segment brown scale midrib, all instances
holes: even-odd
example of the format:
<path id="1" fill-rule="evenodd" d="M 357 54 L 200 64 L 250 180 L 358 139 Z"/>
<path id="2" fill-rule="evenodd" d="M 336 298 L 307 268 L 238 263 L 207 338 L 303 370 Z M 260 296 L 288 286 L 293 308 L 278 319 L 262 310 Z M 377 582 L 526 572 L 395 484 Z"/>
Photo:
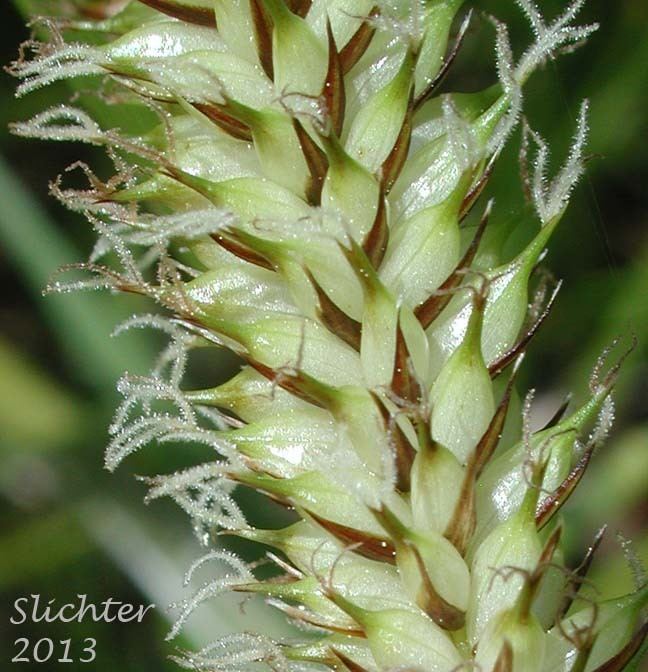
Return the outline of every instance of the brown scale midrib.
<path id="1" fill-rule="evenodd" d="M 162 13 L 179 20 L 198 25 L 212 27 L 216 27 L 216 22 L 214 10 L 197 6 L 184 5 L 170 0 L 139 0 L 144 4 Z"/>

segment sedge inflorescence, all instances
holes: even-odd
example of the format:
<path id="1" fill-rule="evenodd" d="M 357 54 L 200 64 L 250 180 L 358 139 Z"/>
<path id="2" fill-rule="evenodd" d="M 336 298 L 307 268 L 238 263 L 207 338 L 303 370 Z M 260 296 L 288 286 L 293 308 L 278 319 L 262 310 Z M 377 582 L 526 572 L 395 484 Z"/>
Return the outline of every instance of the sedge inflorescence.
<path id="1" fill-rule="evenodd" d="M 273 641 L 263 633 L 230 635 L 200 650 L 175 657 L 190 670 L 240 670 L 261 662 L 281 672 L 321 668 L 356 671 L 609 672 L 623 669 L 643 642 L 646 587 L 613 602 L 593 603 L 577 597 L 599 537 L 578 569 L 567 568 L 562 561 L 560 512 L 613 421 L 612 391 L 618 369 L 606 352 L 594 369 L 587 398 L 577 409 L 564 409 L 545 427 L 533 432 L 529 421 L 532 394 L 523 402 L 521 430 L 516 424 L 514 381 L 527 346 L 547 316 L 559 287 L 535 272 L 583 171 L 589 104 L 581 105 L 569 155 L 555 177 L 548 176 L 548 146 L 522 118 L 524 84 L 538 66 L 583 42 L 598 26 L 576 24 L 583 0 L 575 0 L 554 20 L 546 20 L 531 0 L 516 0 L 532 27 L 532 44 L 516 58 L 504 23 L 489 16 L 495 35 L 496 80 L 476 93 L 441 93 L 441 84 L 467 32 L 472 15 L 459 0 L 136 0 L 80 4 L 79 14 L 37 23 L 50 40 L 28 42 L 12 67 L 22 96 L 58 80 L 86 78 L 95 96 L 107 105 L 125 103 L 158 120 L 150 131 L 135 135 L 103 127 L 75 103 L 56 106 L 12 127 L 18 135 L 104 146 L 116 169 L 106 182 L 81 163 L 90 185 L 84 190 L 66 188 L 61 177 L 51 185 L 54 196 L 86 217 L 99 236 L 88 262 L 63 269 L 51 282 L 50 291 L 103 288 L 148 295 L 166 309 L 166 315 L 135 316 L 118 330 L 154 327 L 169 338 L 149 376 L 124 375 L 117 386 L 124 399 L 113 420 L 105 465 L 111 469 L 148 443 L 194 442 L 214 451 L 211 461 L 177 473 L 146 478 L 149 500 L 169 496 L 190 514 L 199 538 L 212 549 L 191 568 L 187 578 L 210 562 L 228 568 L 182 604 L 169 637 L 176 636 L 197 605 L 227 591 L 263 595 L 301 629 L 291 640 Z M 480 199 L 502 149 L 517 126 L 523 127 L 523 155 L 532 159 L 525 186 L 539 223 L 532 239 L 511 258 L 486 240 L 493 203 Z M 226 348 L 242 359 L 242 369 L 229 381 L 208 389 L 188 390 L 182 380 L 193 348 Z M 295 510 L 295 522 L 281 530 L 251 527 L 232 492 L 250 487 Z M 219 543 L 219 530 L 270 546 L 277 573 L 269 580 Z"/>

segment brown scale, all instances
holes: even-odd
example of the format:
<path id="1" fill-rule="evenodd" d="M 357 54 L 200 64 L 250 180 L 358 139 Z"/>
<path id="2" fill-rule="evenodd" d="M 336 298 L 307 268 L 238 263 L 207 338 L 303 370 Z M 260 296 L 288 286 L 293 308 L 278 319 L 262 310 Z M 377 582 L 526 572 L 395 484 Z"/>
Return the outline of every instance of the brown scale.
<path id="1" fill-rule="evenodd" d="M 302 18 L 304 18 L 308 13 L 312 4 L 312 0 L 287 0 L 287 4 L 290 10 L 295 14 Z"/>
<path id="2" fill-rule="evenodd" d="M 98 3 L 94 3 L 87 6 L 83 6 L 76 9 L 81 16 L 94 20 L 105 20 L 110 18 L 123 10 L 128 3 L 128 0 L 105 0 Z"/>
<path id="3" fill-rule="evenodd" d="M 381 414 L 386 432 L 393 450 L 397 474 L 396 486 L 399 491 L 405 493 L 409 492 L 411 488 L 411 472 L 416 453 L 409 440 L 390 412 L 381 401 L 378 396 L 373 393 L 371 394 Z"/>
<path id="4" fill-rule="evenodd" d="M 329 409 L 332 404 L 332 397 L 335 393 L 334 389 L 320 382 L 302 371 L 291 372 L 274 369 L 255 360 L 249 356 L 245 356 L 246 362 L 272 383 L 300 399 L 320 408 Z"/>
<path id="5" fill-rule="evenodd" d="M 328 48 L 328 67 L 321 94 L 326 106 L 326 112 L 331 125 L 330 130 L 337 138 L 341 134 L 344 122 L 346 105 L 346 98 L 344 77 L 341 66 L 340 58 L 329 21 L 327 24 Z M 329 166 L 328 158 L 324 152 L 305 129 L 300 121 L 294 117 L 293 125 L 311 176 L 309 185 L 307 189 L 307 199 L 313 205 L 319 205 L 321 201 L 321 194 L 324 182 Z"/>
<path id="6" fill-rule="evenodd" d="M 381 184 L 385 194 L 389 193 L 401 172 L 406 162 L 411 142 L 411 138 L 413 126 L 412 123 L 414 109 L 413 86 L 412 85 L 407 110 L 402 125 L 394 145 L 388 156 L 383 163 L 380 170 L 381 180 Z"/>
<path id="7" fill-rule="evenodd" d="M 641 647 L 648 635 L 648 621 L 646 621 L 638 631 L 634 635 L 625 647 L 616 655 L 605 663 L 598 667 L 592 672 L 622 672 L 630 662 Z"/>
<path id="8" fill-rule="evenodd" d="M 329 521 L 318 516 L 308 511 L 308 515 L 323 528 L 346 546 L 353 546 L 354 552 L 369 559 L 385 562 L 391 564 L 395 564 L 395 549 L 392 543 L 387 539 L 377 538 L 358 530 Z"/>
<path id="9" fill-rule="evenodd" d="M 209 234 L 213 240 L 224 249 L 245 261 L 268 270 L 274 271 L 275 267 L 270 260 L 244 243 L 236 239 L 235 237 L 224 232 Z"/>
<path id="10" fill-rule="evenodd" d="M 476 526 L 476 510 L 475 491 L 477 480 L 499 444 L 510 404 L 515 379 L 521 363 L 521 358 L 517 363 L 509 380 L 503 396 L 489 425 L 470 457 L 466 469 L 459 497 L 455 509 L 446 529 L 444 535 L 457 549 L 464 556 Z"/>
<path id="11" fill-rule="evenodd" d="M 553 292 L 545 308 L 538 318 L 517 342 L 494 362 L 490 364 L 488 368 L 491 378 L 495 378 L 521 354 L 526 348 L 531 340 L 538 331 L 550 313 L 562 283 L 559 282 Z"/>
<path id="12" fill-rule="evenodd" d="M 274 70 L 272 54 L 272 38 L 274 25 L 271 17 L 266 9 L 262 0 L 249 0 L 250 10 L 252 18 L 259 59 L 264 70 L 268 77 L 272 80 L 274 79 Z"/>
<path id="13" fill-rule="evenodd" d="M 289 617 L 302 622 L 333 632 L 349 636 L 364 637 L 364 633 L 362 629 L 352 626 L 344 627 L 338 626 L 318 617 L 315 613 L 302 610 L 300 608 L 285 604 L 275 603 L 274 606 Z"/>
<path id="14" fill-rule="evenodd" d="M 406 414 L 412 416 L 415 425 L 419 431 L 429 432 L 428 426 L 421 430 L 420 424 L 425 424 L 421 418 L 419 409 L 423 399 L 423 391 L 420 384 L 413 371 L 411 358 L 404 335 L 398 323 L 396 334 L 396 344 L 393 373 L 390 388 L 392 397 Z M 408 492 L 411 488 L 411 472 L 416 453 L 413 446 L 391 414 L 378 397 L 374 395 L 376 402 L 381 409 L 395 452 L 398 477 L 397 485 L 400 492 Z M 408 413 L 413 409 L 414 413 Z"/>
<path id="15" fill-rule="evenodd" d="M 422 581 L 423 585 L 417 596 L 416 602 L 435 623 L 445 630 L 454 631 L 461 629 L 465 624 L 465 613 L 449 603 L 440 596 L 434 587 L 429 577 L 423 560 L 418 550 L 412 546 L 411 549 L 414 554 Z"/>
<path id="16" fill-rule="evenodd" d="M 356 626 L 351 625 L 347 626 L 339 626 L 329 621 L 319 617 L 317 613 L 284 603 L 275 603 L 275 607 L 291 618 L 329 631 L 351 636 L 364 637 L 364 632 Z M 246 584 L 232 586 L 232 591 L 241 593 L 258 592 L 257 588 L 259 584 L 251 584 L 253 588 Z"/>
<path id="17" fill-rule="evenodd" d="M 555 426 L 563 419 L 571 400 L 571 395 L 567 395 L 567 396 L 560 406 L 550 419 L 547 421 L 545 425 L 541 427 L 539 431 L 541 431 L 552 428 Z"/>
<path id="18" fill-rule="evenodd" d="M 229 135 L 237 139 L 243 140 L 248 142 L 252 142 L 252 132 L 248 125 L 244 123 L 225 111 L 225 106 L 214 103 L 194 103 L 193 106 Z"/>
<path id="19" fill-rule="evenodd" d="M 505 641 L 494 665 L 493 672 L 513 672 L 513 652 L 511 644 L 507 641 Z"/>
<path id="20" fill-rule="evenodd" d="M 557 611 L 557 618 L 560 619 L 564 618 L 577 597 L 577 593 L 580 587 L 585 580 L 587 575 L 606 532 L 608 526 L 603 526 L 597 533 L 593 541 L 579 565 L 572 571 L 571 577 L 566 586 L 564 599 Z"/>
<path id="21" fill-rule="evenodd" d="M 460 208 L 459 219 L 460 222 L 464 221 L 484 191 L 493 174 L 494 168 L 500 153 L 498 150 L 490 158 L 483 172 L 475 184 L 473 184 L 463 201 Z"/>
<path id="22" fill-rule="evenodd" d="M 329 297 L 310 272 L 307 269 L 306 273 L 317 295 L 319 304 L 318 315 L 323 324 L 335 335 L 359 352 L 361 340 L 361 323 L 355 320 L 349 316 L 336 305 Z"/>
<path id="23" fill-rule="evenodd" d="M 522 601 L 520 612 L 520 618 L 522 622 L 527 622 L 530 616 L 534 600 L 538 593 L 542 580 L 547 572 L 552 566 L 554 555 L 558 547 L 562 534 L 562 528 L 559 524 L 554 530 L 545 543 L 535 568 L 526 579 L 527 583 L 527 590 L 523 590 L 521 595 Z"/>
<path id="24" fill-rule="evenodd" d="M 328 49 L 329 51 L 327 72 L 322 92 L 322 96 L 325 101 L 328 115 L 331 121 L 331 130 L 338 138 L 341 135 L 345 117 L 346 103 L 346 96 L 342 58 L 337 48 L 330 23 L 327 20 L 327 27 Z"/>
<path id="25" fill-rule="evenodd" d="M 321 203 L 321 195 L 325 178 L 328 171 L 329 164 L 326 155 L 304 128 L 302 124 L 297 118 L 293 118 L 293 126 L 308 168 L 310 175 L 310 179 L 306 189 L 306 198 L 310 204 L 316 206 Z"/>
<path id="26" fill-rule="evenodd" d="M 442 66 L 436 76 L 416 98 L 414 102 L 414 110 L 417 111 L 432 97 L 442 83 L 448 73 L 458 54 L 462 45 L 472 18 L 473 10 L 471 10 L 463 21 L 456 39 L 450 51 L 445 58 Z"/>
<path id="27" fill-rule="evenodd" d="M 177 19 L 194 24 L 212 27 L 216 28 L 216 22 L 214 10 L 205 7 L 195 6 L 194 7 L 178 3 L 171 0 L 139 0 L 144 4 L 160 12 Z"/>
<path id="28" fill-rule="evenodd" d="M 365 53 L 374 36 L 376 29 L 369 21 L 365 20 L 344 47 L 340 53 L 340 57 L 343 73 L 347 74 Z M 380 10 L 378 6 L 374 6 L 367 17 L 370 19 L 375 18 L 380 14 Z"/>
<path id="29" fill-rule="evenodd" d="M 389 227 L 387 219 L 387 204 L 383 185 L 381 183 L 377 212 L 372 227 L 366 235 L 362 247 L 372 266 L 376 269 L 380 267 L 386 251 L 389 240 Z"/>
<path id="30" fill-rule="evenodd" d="M 402 400 L 411 405 L 416 406 L 420 404 L 422 400 L 422 390 L 412 368 L 411 358 L 403 332 L 399 324 L 396 331 L 396 348 L 394 365 L 391 383 L 391 390 L 397 399 Z"/>
<path id="31" fill-rule="evenodd" d="M 330 647 L 336 658 L 346 667 L 349 672 L 368 672 L 368 670 L 357 663 L 353 661 L 338 650 L 334 647 Z M 335 661 L 333 661 L 332 665 L 335 669 Z"/>
<path id="32" fill-rule="evenodd" d="M 562 507 L 573 493 L 583 476 L 589 464 L 595 448 L 595 443 L 589 446 L 580 459 L 567 476 L 553 493 L 542 501 L 536 514 L 535 522 L 538 529 L 542 529 Z"/>

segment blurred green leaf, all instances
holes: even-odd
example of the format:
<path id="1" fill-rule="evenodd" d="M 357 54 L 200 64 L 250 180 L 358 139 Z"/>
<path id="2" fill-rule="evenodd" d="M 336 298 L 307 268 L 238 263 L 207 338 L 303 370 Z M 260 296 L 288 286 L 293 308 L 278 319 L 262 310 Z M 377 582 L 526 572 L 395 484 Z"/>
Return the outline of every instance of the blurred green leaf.
<path id="1" fill-rule="evenodd" d="M 629 401 L 628 396 L 642 371 L 642 365 L 648 361 L 648 274 L 648 238 L 642 248 L 638 250 L 633 262 L 619 272 L 614 291 L 603 305 L 598 305 L 595 314 L 595 326 L 590 331 L 587 343 L 579 351 L 567 370 L 568 387 L 574 388 L 581 381 L 586 378 L 594 363 L 605 347 L 609 346 L 616 337 L 623 336 L 623 344 L 612 358 L 613 362 L 629 344 L 631 335 L 635 335 L 640 339 L 638 348 L 625 363 L 620 375 L 615 396 L 621 405 Z M 580 287 L 583 293 L 587 292 L 588 287 Z"/>
<path id="2" fill-rule="evenodd" d="M 93 547 L 92 543 L 85 532 L 68 510 L 62 509 L 52 514 L 35 518 L 0 536 L 0 590 L 5 590 L 12 586 L 19 584 L 28 585 L 36 579 L 55 572 L 63 565 L 70 562 Z"/>
<path id="3" fill-rule="evenodd" d="M 578 488 L 570 502 L 570 508 L 580 521 L 589 527 L 599 522 L 618 518 L 625 512 L 641 505 L 648 490 L 648 425 L 643 425 L 626 431 L 612 440 L 597 453 L 585 478 L 584 487 Z"/>
<path id="4" fill-rule="evenodd" d="M 88 409 L 47 375 L 44 370 L 29 360 L 28 356 L 0 337 L 0 423 L 5 443 L 0 446 L 12 443 L 19 445 L 25 450 L 31 451 L 37 448 L 52 448 L 76 439 L 84 433 Z"/>

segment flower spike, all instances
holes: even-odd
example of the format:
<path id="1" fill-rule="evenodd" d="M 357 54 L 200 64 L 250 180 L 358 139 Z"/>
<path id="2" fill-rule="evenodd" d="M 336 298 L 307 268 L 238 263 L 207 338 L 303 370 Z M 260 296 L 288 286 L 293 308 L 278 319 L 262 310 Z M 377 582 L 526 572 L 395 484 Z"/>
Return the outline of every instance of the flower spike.
<path id="1" fill-rule="evenodd" d="M 563 404 L 543 429 L 531 429 L 531 393 L 523 403 L 521 429 L 515 419 L 516 383 L 523 359 L 558 296 L 539 266 L 585 167 L 589 105 L 583 102 L 569 155 L 553 179 L 548 178 L 549 145 L 524 122 L 520 172 L 540 225 L 525 246 L 505 258 L 488 226 L 494 200 L 479 206 L 512 131 L 524 116 L 524 85 L 537 67 L 582 43 L 598 26 L 576 24 L 585 0 L 569 0 L 559 17 L 546 20 L 533 0 L 516 0 L 534 34 L 521 56 L 513 53 L 506 24 L 491 16 L 495 61 L 492 86 L 474 93 L 438 92 L 467 37 L 475 3 L 456 0 L 105 0 L 67 3 L 59 17 L 38 24 L 47 41 L 28 40 L 8 70 L 20 80 L 16 93 L 23 97 L 55 82 L 93 77 L 91 95 L 110 113 L 111 105 L 127 105 L 140 132 L 100 127 L 83 102 L 58 103 L 11 128 L 20 137 L 86 143 L 106 152 L 115 174 L 105 179 L 79 161 L 67 170 L 80 170 L 88 186 L 71 188 L 59 177 L 50 188 L 56 199 L 88 220 L 99 238 L 87 262 L 65 267 L 46 290 L 104 289 L 138 294 L 157 303 L 164 313 L 132 317 L 116 331 L 153 327 L 168 340 L 146 375 L 123 374 L 116 387 L 122 398 L 110 425 L 104 466 L 112 471 L 148 443 L 168 452 L 183 442 L 205 450 L 205 462 L 173 473 L 140 477 L 151 503 L 167 496 L 188 514 L 204 554 L 188 571 L 187 583 L 200 573 L 208 579 L 179 603 L 169 638 L 177 637 L 198 606 L 225 593 L 262 597 L 296 629 L 279 642 L 262 633 L 230 634 L 193 652 L 177 650 L 173 658 L 185 670 L 237 672 L 263 666 L 275 672 L 302 672 L 315 666 L 337 672 L 461 672 L 620 672 L 643 645 L 648 591 L 641 571 L 635 593 L 606 602 L 588 600 L 582 586 L 601 534 L 575 571 L 564 567 L 556 514 L 567 506 L 614 420 L 613 390 L 623 358 L 608 365 L 609 348 L 594 369 L 587 398 L 573 410 Z M 241 366 L 227 381 L 208 366 L 200 373 L 214 382 L 196 390 L 184 380 L 195 349 L 228 350 Z M 291 523 L 270 529 L 255 526 L 238 500 L 239 488 L 251 489 L 282 506 Z M 250 563 L 226 549 L 229 535 L 265 546 Z"/>

